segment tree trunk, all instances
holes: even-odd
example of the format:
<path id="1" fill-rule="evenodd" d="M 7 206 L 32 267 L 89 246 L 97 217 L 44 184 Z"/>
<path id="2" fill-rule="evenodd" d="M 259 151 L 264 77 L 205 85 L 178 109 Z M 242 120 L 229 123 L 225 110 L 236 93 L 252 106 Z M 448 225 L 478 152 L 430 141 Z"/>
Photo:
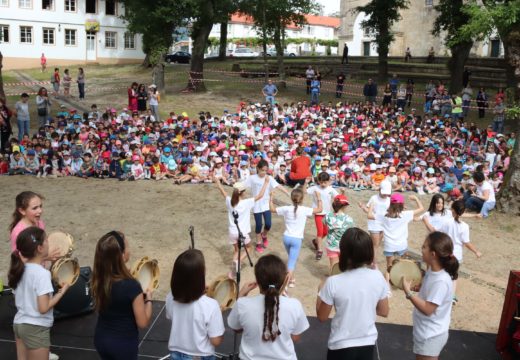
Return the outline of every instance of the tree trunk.
<path id="1" fill-rule="evenodd" d="M 470 51 L 473 45 L 473 41 L 465 41 L 451 47 L 451 57 L 448 63 L 448 67 L 450 71 L 450 84 L 449 89 L 451 94 L 455 94 L 461 92 L 463 88 L 463 76 L 462 76 L 466 62 L 469 57 Z"/>
<path id="2" fill-rule="evenodd" d="M 194 40 L 192 52 L 192 56 L 190 68 L 190 77 L 185 91 L 193 91 L 202 92 L 206 91 L 205 85 L 203 79 L 204 55 L 207 45 L 209 34 L 213 25 L 213 22 L 207 21 L 200 21 L 196 24 L 197 30 L 192 35 Z"/>
<path id="3" fill-rule="evenodd" d="M 277 27 L 274 36 L 274 42 L 276 50 L 277 56 L 277 63 L 279 82 L 278 84 L 279 88 L 286 88 L 286 84 L 285 80 L 286 80 L 284 60 L 284 56 L 283 35 L 282 24 L 280 24 L 280 27 Z"/>
<path id="4" fill-rule="evenodd" d="M 380 40 L 378 43 L 378 82 L 381 84 L 386 83 L 388 76 L 388 62 L 389 42 L 382 39 L 390 39 L 389 31 L 389 27 L 382 26 L 379 30 L 379 36 Z"/>
<path id="5" fill-rule="evenodd" d="M 496 198 L 497 202 L 497 209 L 508 214 L 520 215 L 520 138 L 519 119 L 515 119 L 516 140 L 511 159 L 509 169 L 505 175 L 502 187 Z M 510 32 L 503 41 L 509 45 L 507 47 L 509 63 L 514 69 L 514 74 L 518 84 L 520 80 L 520 23 L 513 25 L 513 31 Z M 518 87 L 516 92 L 518 95 Z"/>
<path id="6" fill-rule="evenodd" d="M 145 68 L 149 68 L 151 65 L 150 61 L 150 57 L 149 54 L 146 54 L 142 64 L 141 66 Z"/>
<path id="7" fill-rule="evenodd" d="M 219 60 L 223 61 L 226 60 L 227 54 L 227 43 L 228 25 L 228 21 L 226 20 L 226 21 L 221 23 L 220 32 L 219 55 Z"/>
<path id="8" fill-rule="evenodd" d="M 165 79 L 164 64 L 162 61 L 157 64 L 154 65 L 152 73 L 152 83 L 156 85 L 158 90 L 162 93 L 164 94 L 165 84 Z"/>
<path id="9" fill-rule="evenodd" d="M 0 50 L 0 98 L 5 104 L 6 98 L 3 85 L 3 78 L 2 74 L 3 62 L 3 56 Z"/>
<path id="10" fill-rule="evenodd" d="M 511 88 L 514 89 L 514 99 L 513 99 L 516 104 L 520 99 L 519 78 L 515 74 L 515 66 L 512 65 L 511 52 L 515 50 L 510 48 L 515 45 L 511 43 L 512 39 L 506 34 L 500 33 L 501 38 L 503 42 L 504 48 L 504 55 L 506 75 L 507 88 Z"/>

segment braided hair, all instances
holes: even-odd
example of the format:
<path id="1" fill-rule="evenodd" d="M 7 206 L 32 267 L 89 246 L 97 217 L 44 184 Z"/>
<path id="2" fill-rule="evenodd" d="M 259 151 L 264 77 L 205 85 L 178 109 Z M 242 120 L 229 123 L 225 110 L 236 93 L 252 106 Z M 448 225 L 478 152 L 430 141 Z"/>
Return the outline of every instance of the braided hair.
<path id="1" fill-rule="evenodd" d="M 295 188 L 291 193 L 291 199 L 293 203 L 294 207 L 294 214 L 296 218 L 296 216 L 297 210 L 299 205 L 303 202 L 304 194 L 303 190 L 300 188 Z"/>
<path id="2" fill-rule="evenodd" d="M 279 321 L 280 294 L 283 290 L 282 288 L 287 271 L 286 265 L 278 256 L 270 254 L 261 257 L 255 266 L 255 277 L 261 292 L 264 294 L 264 310 L 262 336 L 262 340 L 274 342 L 281 333 L 278 325 Z"/>

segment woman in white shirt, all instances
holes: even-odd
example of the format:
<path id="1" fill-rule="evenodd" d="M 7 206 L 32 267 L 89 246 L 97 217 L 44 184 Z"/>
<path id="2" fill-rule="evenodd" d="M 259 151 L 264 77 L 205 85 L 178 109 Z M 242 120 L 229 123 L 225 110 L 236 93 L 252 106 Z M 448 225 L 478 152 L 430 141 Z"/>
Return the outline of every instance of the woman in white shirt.
<path id="1" fill-rule="evenodd" d="M 283 236 L 283 242 L 288 255 L 288 275 L 290 278 L 289 285 L 292 289 L 295 285 L 294 271 L 298 259 L 304 235 L 306 221 L 308 217 L 321 212 L 322 208 L 322 200 L 319 192 L 315 192 L 317 207 L 313 208 L 302 206 L 304 195 L 304 191 L 301 187 L 294 189 L 291 193 L 292 206 L 284 206 L 276 208 L 273 202 L 273 197 L 271 192 L 269 207 L 272 213 L 275 213 L 284 217 L 285 229 Z"/>
<path id="2" fill-rule="evenodd" d="M 416 220 L 423 220 L 425 217 L 433 227 L 437 229 L 444 221 L 444 220 L 448 218 L 452 218 L 452 214 L 451 211 L 445 209 L 445 201 L 444 197 L 440 194 L 436 194 L 432 196 L 432 198 L 428 210 Z"/>
<path id="3" fill-rule="evenodd" d="M 204 360 L 214 360 L 215 347 L 221 344 L 225 330 L 221 310 L 217 301 L 205 295 L 206 284 L 205 279 L 205 261 L 201 250 L 191 249 L 185 251 L 177 257 L 173 268 L 171 280 L 171 291 L 166 298 L 166 318 L 171 320 L 171 328 L 168 346 L 171 356 L 171 360 L 189 360 L 193 358 Z"/>
<path id="4" fill-rule="evenodd" d="M 406 296 L 414 305 L 413 316 L 413 339 L 414 343 L 413 350 L 416 355 L 416 360 L 436 360 L 447 342 L 449 327 L 451 319 L 452 297 L 452 280 L 457 279 L 459 264 L 453 253 L 453 242 L 447 234 L 436 231 L 428 235 L 422 247 L 422 258 L 429 268 L 426 273 L 419 291 L 417 295 L 411 292 L 413 284 L 403 277 L 403 290 Z"/>
<path id="5" fill-rule="evenodd" d="M 227 320 L 229 327 L 237 331 L 243 331 L 241 340 L 239 357 L 243 360 L 297 360 L 293 342 L 299 341 L 301 334 L 308 328 L 309 324 L 301 304 L 297 299 L 280 296 L 287 271 L 285 264 L 278 256 L 270 254 L 261 257 L 255 266 L 255 274 L 256 282 L 245 284 L 239 292 L 239 298 L 231 311 Z M 247 297 L 248 293 L 258 286 L 261 294 L 253 297 Z"/>
<path id="6" fill-rule="evenodd" d="M 318 319 L 323 322 L 328 320 L 333 306 L 336 312 L 332 320 L 328 344 L 327 360 L 345 359 L 372 360 L 378 332 L 375 325 L 376 315 L 387 317 L 389 312 L 388 294 L 389 286 L 379 270 L 370 269 L 374 259 L 374 250 L 372 241 L 368 233 L 358 228 L 350 228 L 345 231 L 340 242 L 339 268 L 343 273 L 329 277 L 320 287 L 316 306 Z"/>

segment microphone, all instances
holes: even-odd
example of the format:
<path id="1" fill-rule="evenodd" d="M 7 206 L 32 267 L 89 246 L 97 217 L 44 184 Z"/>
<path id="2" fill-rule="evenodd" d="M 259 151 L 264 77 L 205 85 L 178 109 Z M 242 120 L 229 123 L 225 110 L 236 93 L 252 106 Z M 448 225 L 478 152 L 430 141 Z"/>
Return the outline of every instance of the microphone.
<path id="1" fill-rule="evenodd" d="M 232 215 L 235 220 L 238 219 L 239 215 L 237 211 L 235 210 L 233 210 L 232 213 Z"/>

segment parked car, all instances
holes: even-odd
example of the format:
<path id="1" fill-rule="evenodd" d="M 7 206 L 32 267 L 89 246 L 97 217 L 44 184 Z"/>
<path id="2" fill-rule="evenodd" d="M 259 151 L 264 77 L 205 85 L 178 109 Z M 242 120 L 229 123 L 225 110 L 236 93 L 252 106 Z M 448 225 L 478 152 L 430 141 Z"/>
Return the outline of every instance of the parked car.
<path id="1" fill-rule="evenodd" d="M 167 54 L 165 57 L 165 61 L 168 63 L 190 63 L 191 58 L 191 54 L 187 52 L 183 51 L 178 51 L 172 54 Z"/>
<path id="2" fill-rule="evenodd" d="M 244 47 L 235 48 L 229 56 L 232 57 L 258 57 L 259 55 L 259 53 L 254 51 L 250 48 Z"/>
<path id="3" fill-rule="evenodd" d="M 266 53 L 267 56 L 271 56 L 275 57 L 277 56 L 276 49 L 268 49 Z M 296 54 L 292 52 L 289 52 L 286 50 L 285 49 L 283 55 L 286 57 L 295 57 L 296 55 Z M 261 56 L 263 56 L 263 52 L 262 51 Z"/>

